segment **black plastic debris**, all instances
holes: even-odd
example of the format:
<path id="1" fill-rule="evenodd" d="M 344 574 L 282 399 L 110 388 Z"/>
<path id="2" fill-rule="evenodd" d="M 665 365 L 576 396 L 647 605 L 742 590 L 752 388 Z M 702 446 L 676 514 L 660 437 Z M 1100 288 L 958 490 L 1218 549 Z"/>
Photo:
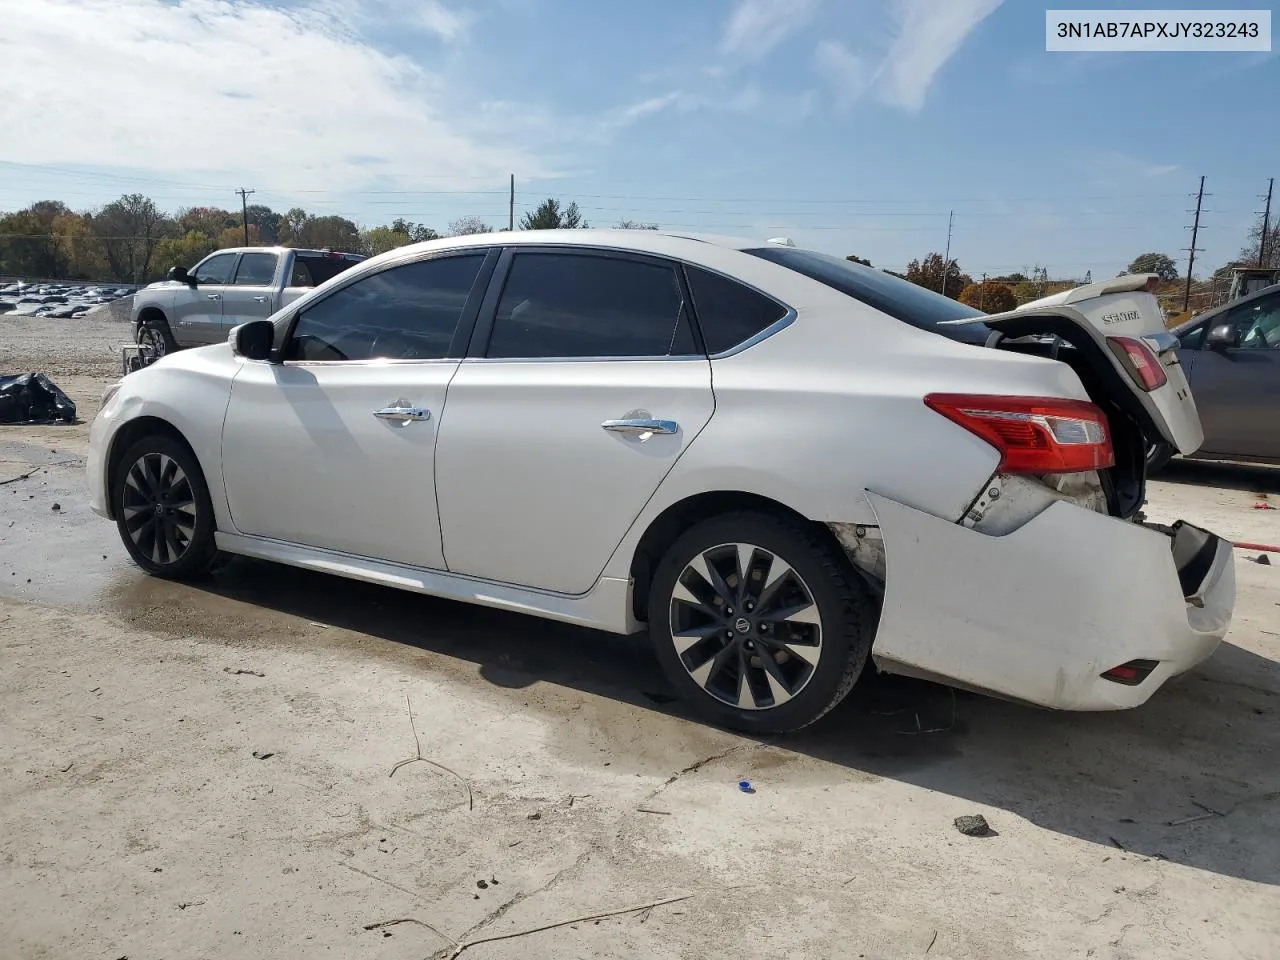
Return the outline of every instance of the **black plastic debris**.
<path id="1" fill-rule="evenodd" d="M 15 376 L 0 376 L 0 423 L 11 424 L 64 422 L 73 424 L 76 420 L 76 407 L 74 402 L 43 373 L 29 373 Z"/>

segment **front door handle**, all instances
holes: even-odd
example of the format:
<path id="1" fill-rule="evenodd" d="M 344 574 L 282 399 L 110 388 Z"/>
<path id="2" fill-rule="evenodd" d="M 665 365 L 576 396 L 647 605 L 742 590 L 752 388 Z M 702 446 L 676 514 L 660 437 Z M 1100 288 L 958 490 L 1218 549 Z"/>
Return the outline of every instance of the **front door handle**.
<path id="1" fill-rule="evenodd" d="M 253 296 L 253 300 L 260 303 L 267 302 L 268 297 L 264 295 Z"/>
<path id="2" fill-rule="evenodd" d="M 207 294 L 206 296 L 208 300 L 214 301 L 221 300 L 221 295 L 219 294 Z"/>
<path id="3" fill-rule="evenodd" d="M 605 430 L 635 436 L 642 442 L 647 440 L 655 434 L 672 435 L 678 433 L 679 427 L 676 421 L 657 419 L 638 418 L 631 419 L 605 420 L 600 426 Z"/>
<path id="4" fill-rule="evenodd" d="M 431 417 L 430 410 L 423 408 L 412 407 L 405 405 L 397 405 L 382 408 L 373 412 L 374 416 L 380 419 L 388 420 L 406 424 L 412 422 L 428 421 Z"/>

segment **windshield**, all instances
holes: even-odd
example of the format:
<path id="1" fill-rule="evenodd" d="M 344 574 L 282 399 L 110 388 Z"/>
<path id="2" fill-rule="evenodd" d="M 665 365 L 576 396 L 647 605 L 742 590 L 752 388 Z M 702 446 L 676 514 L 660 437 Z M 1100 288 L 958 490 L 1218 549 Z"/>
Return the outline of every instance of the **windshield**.
<path id="1" fill-rule="evenodd" d="M 979 323 L 937 328 L 939 323 L 969 319 L 979 321 L 987 316 L 984 312 L 882 271 L 829 255 L 791 247 L 776 246 L 749 250 L 745 252 L 796 271 L 910 325 L 956 339 L 984 339 L 989 330 Z"/>

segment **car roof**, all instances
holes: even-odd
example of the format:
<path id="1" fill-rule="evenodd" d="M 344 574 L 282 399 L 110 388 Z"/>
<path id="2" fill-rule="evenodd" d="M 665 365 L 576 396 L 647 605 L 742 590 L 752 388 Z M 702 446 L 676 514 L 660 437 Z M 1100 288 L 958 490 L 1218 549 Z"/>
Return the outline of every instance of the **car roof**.
<path id="1" fill-rule="evenodd" d="M 586 246 L 662 254 L 678 257 L 696 250 L 698 245 L 710 245 L 733 250 L 744 250 L 766 246 L 766 240 L 721 235 L 640 229 L 590 229 L 524 230 L 504 231 L 441 238 L 397 248 L 389 252 L 401 254 L 438 249 L 455 249 L 472 246 L 517 245 L 565 245 Z"/>

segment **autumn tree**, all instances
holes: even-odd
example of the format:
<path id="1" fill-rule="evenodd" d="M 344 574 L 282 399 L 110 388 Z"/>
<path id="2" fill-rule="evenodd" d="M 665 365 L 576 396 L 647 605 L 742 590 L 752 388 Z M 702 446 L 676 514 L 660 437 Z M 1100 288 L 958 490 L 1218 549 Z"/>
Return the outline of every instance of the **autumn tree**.
<path id="1" fill-rule="evenodd" d="M 1255 224 L 1250 232 L 1248 242 L 1241 250 L 1238 259 L 1240 265 L 1252 267 L 1280 268 L 1280 217 L 1278 217 L 1268 226 L 1265 250 L 1260 250 L 1262 237 L 1262 227 L 1260 222 Z"/>
<path id="2" fill-rule="evenodd" d="M 180 236 L 193 232 L 202 233 L 207 237 L 217 238 L 226 228 L 240 225 L 240 217 L 228 210 L 219 208 L 203 207 L 180 208 L 177 212 L 175 218 Z"/>
<path id="3" fill-rule="evenodd" d="M 392 231 L 406 235 L 410 242 L 416 243 L 439 239 L 440 235 L 437 231 L 423 224 L 416 223 L 403 218 L 397 218 L 389 225 Z"/>
<path id="4" fill-rule="evenodd" d="M 1128 266 L 1126 272 L 1132 274 L 1157 274 L 1161 282 L 1169 282 L 1177 280 L 1179 275 L 1175 262 L 1166 254 L 1154 252 L 1148 252 L 1134 258 Z"/>
<path id="5" fill-rule="evenodd" d="M 152 260 L 151 278 L 163 277 L 170 268 L 177 266 L 191 268 L 216 248 L 216 242 L 204 233 L 193 231 L 189 231 L 181 236 L 163 238 L 157 243 Z"/>
<path id="6" fill-rule="evenodd" d="M 363 231 L 361 237 L 365 253 L 374 256 L 413 242 L 408 232 L 396 229 L 392 226 L 380 226 Z"/>
<path id="7" fill-rule="evenodd" d="M 979 283 L 972 283 L 966 286 L 958 297 L 960 302 L 989 313 L 999 313 L 1015 309 L 1017 305 L 1017 300 L 1011 288 L 1006 284 L 993 281 L 986 281 Z"/>
<path id="8" fill-rule="evenodd" d="M 476 216 L 465 216 L 448 223 L 448 236 L 460 236 L 489 233 L 494 232 L 492 227 Z"/>
<path id="9" fill-rule="evenodd" d="M 268 206 L 260 204 L 252 204 L 247 207 L 246 213 L 248 222 L 251 227 L 256 226 L 262 243 L 266 245 L 276 245 L 279 241 L 279 225 L 280 215 Z M 235 222 L 240 223 L 240 217 Z"/>
<path id="10" fill-rule="evenodd" d="M 962 290 L 973 282 L 971 277 L 961 272 L 957 262 L 953 259 L 947 262 L 945 272 L 942 254 L 932 253 L 922 260 L 913 260 L 907 266 L 906 279 L 928 289 L 942 293 L 954 299 L 959 296 Z"/>
<path id="11" fill-rule="evenodd" d="M 245 231 L 243 225 L 237 223 L 223 229 L 214 239 L 214 243 L 217 249 L 224 249 L 245 246 Z M 250 224 L 248 232 L 248 246 L 258 246 L 262 244 L 262 239 L 256 224 Z"/>
<path id="12" fill-rule="evenodd" d="M 559 201 L 555 198 L 547 198 L 535 210 L 524 214 L 520 222 L 520 228 L 526 230 L 587 228 L 589 225 L 583 218 L 575 201 L 562 209 Z"/>
<path id="13" fill-rule="evenodd" d="M 140 194 L 125 194 L 118 200 L 106 205 L 92 220 L 92 234 L 101 240 L 109 272 L 114 280 L 137 283 L 148 275 L 155 247 L 172 227 L 172 221 L 156 207 L 154 201 Z"/>

